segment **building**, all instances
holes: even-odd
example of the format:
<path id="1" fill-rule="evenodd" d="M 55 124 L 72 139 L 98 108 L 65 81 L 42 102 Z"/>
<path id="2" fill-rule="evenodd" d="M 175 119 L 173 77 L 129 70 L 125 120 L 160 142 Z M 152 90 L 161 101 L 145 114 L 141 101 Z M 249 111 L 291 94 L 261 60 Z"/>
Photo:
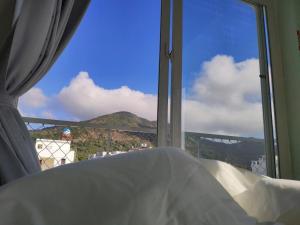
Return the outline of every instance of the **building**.
<path id="1" fill-rule="evenodd" d="M 132 149 L 127 151 L 101 151 L 94 154 L 89 155 L 88 159 L 90 160 L 92 159 L 96 159 L 105 157 L 110 156 L 121 154 L 124 154 L 130 152 L 144 150 L 149 148 L 149 149 L 153 148 L 151 146 L 149 147 L 150 146 L 146 143 L 141 143 L 140 148 L 134 148 L 132 145 Z"/>
<path id="2" fill-rule="evenodd" d="M 95 154 L 90 155 L 89 157 L 90 161 L 92 159 L 96 159 L 105 157 L 110 156 L 121 154 L 128 153 L 127 151 L 111 151 L 113 152 L 101 151 L 103 152 L 99 152 Z"/>
<path id="3" fill-rule="evenodd" d="M 260 175 L 267 175 L 266 160 L 266 156 L 264 155 L 257 160 L 259 161 L 252 161 L 251 164 L 251 168 L 253 173 Z"/>
<path id="4" fill-rule="evenodd" d="M 75 151 L 71 150 L 71 141 L 65 140 L 61 140 L 41 139 L 36 139 L 35 147 L 39 157 L 40 163 L 42 170 L 48 169 L 62 165 L 72 163 L 75 161 Z"/>

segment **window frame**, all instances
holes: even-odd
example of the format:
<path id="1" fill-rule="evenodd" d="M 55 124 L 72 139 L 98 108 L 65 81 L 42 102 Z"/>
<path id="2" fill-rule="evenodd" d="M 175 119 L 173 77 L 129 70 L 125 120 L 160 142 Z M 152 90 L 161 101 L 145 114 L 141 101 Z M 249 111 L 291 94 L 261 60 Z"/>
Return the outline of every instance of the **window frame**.
<path id="1" fill-rule="evenodd" d="M 262 79 L 262 89 L 265 141 L 266 145 L 267 165 L 267 171 L 269 176 L 274 177 L 276 176 L 275 155 L 273 122 L 275 120 L 276 133 L 276 141 L 279 154 L 279 173 L 276 177 L 288 178 L 292 178 L 291 157 L 289 148 L 287 122 L 287 115 L 285 103 L 282 60 L 280 48 L 280 41 L 278 37 L 278 30 L 276 26 L 276 7 L 273 0 L 240 0 L 251 5 L 255 8 L 257 15 L 258 38 L 260 57 L 260 71 Z M 182 96 L 182 19 L 182 0 L 162 0 L 161 25 L 160 56 L 158 102 L 158 123 L 157 128 L 158 147 L 168 146 L 177 147 L 183 147 L 181 124 L 182 124 L 181 112 Z M 273 121 L 272 114 L 270 90 L 270 84 L 268 79 L 269 75 L 273 78 L 272 79 L 275 117 Z M 268 38 L 270 49 L 270 65 L 268 63 L 267 55 L 266 38 Z M 269 37 L 266 36 L 265 23 L 264 17 L 266 16 Z M 170 103 L 170 128 L 168 125 L 169 101 Z M 169 78 L 169 64 L 171 64 L 171 78 Z M 172 37 L 172 50 L 169 52 L 170 42 Z M 169 83 L 171 83 L 171 96 L 169 96 Z M 272 71 L 271 75 L 269 73 L 268 66 L 270 66 Z M 172 24 L 170 21 L 172 15 Z M 170 29 L 172 33 L 170 36 Z"/>
<path id="2" fill-rule="evenodd" d="M 274 110 L 275 118 L 274 118 L 276 129 L 276 139 L 278 155 L 278 164 L 279 170 L 277 176 L 278 178 L 291 179 L 293 178 L 293 174 L 291 157 L 291 153 L 289 145 L 288 122 L 285 92 L 284 81 L 283 63 L 280 38 L 280 33 L 278 29 L 277 12 L 278 11 L 277 6 L 274 0 L 241 0 L 252 5 L 257 8 L 264 8 L 266 15 L 266 21 L 268 28 L 268 32 L 269 36 L 267 37 L 269 42 L 270 66 L 272 72 L 271 74 L 273 90 L 273 94 Z M 262 23 L 262 21 L 258 21 L 258 23 Z"/>
<path id="3" fill-rule="evenodd" d="M 182 147 L 181 122 L 181 110 L 182 76 L 182 4 L 183 0 L 162 0 L 161 13 L 161 25 L 160 48 L 159 76 L 158 93 L 157 140 L 157 145 L 160 147 L 171 146 L 180 148 Z M 169 117 L 168 119 L 169 111 L 169 102 L 170 100 L 170 128 L 168 125 Z M 171 95 L 169 100 L 169 88 L 170 80 L 171 82 Z M 171 79 L 169 77 L 169 65 L 171 65 Z M 171 36 L 172 38 L 172 49 L 170 49 Z"/>

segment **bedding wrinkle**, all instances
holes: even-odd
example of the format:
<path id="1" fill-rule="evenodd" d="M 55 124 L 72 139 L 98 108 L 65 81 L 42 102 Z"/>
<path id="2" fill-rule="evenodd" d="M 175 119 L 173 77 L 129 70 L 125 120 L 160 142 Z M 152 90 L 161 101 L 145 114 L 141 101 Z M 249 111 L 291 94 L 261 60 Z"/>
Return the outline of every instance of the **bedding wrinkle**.
<path id="1" fill-rule="evenodd" d="M 181 150 L 170 148 L 158 148 L 76 163 L 63 166 L 52 169 L 17 180 L 0 188 L 0 225 L 124 225 L 257 225 L 259 221 L 261 224 L 276 225 L 281 222 L 285 225 L 299 225 L 300 217 L 300 189 L 300 182 L 293 182 L 257 176 L 234 167 L 228 164 L 213 160 L 197 160 Z M 274 199 L 269 201 L 269 197 Z"/>

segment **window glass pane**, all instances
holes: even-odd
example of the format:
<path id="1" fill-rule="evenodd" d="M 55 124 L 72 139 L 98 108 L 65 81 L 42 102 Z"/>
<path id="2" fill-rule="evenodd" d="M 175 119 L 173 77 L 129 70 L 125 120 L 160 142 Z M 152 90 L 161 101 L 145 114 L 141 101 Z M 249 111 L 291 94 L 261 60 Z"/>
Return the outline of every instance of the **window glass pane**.
<path id="1" fill-rule="evenodd" d="M 39 83 L 21 98 L 19 106 L 23 116 L 72 121 L 81 121 L 99 126 L 95 128 L 81 127 L 71 127 L 62 123 L 58 127 L 57 122 L 37 123 L 27 123 L 35 140 L 41 139 L 44 144 L 56 139 L 65 142 L 64 146 L 71 144 L 69 150 L 73 152 L 71 157 L 57 156 L 54 160 L 54 165 L 60 165 L 63 157 L 66 164 L 73 161 L 126 152 L 130 150 L 139 150 L 154 147 L 156 142 L 157 90 L 159 57 L 160 25 L 161 4 L 160 0 L 133 0 L 129 1 L 119 0 L 98 0 L 92 1 L 78 29 L 67 47 L 48 73 Z M 58 151 L 63 152 L 63 147 L 57 144 Z M 73 154 L 77 154 L 74 160 L 68 160 L 73 158 Z"/>
<path id="2" fill-rule="evenodd" d="M 263 123 L 260 82 L 259 73 L 258 46 L 256 24 L 256 15 L 253 8 L 239 0 L 215 0 L 211 1 L 201 0 L 184 0 L 183 39 L 183 120 L 185 140 L 185 149 L 196 157 L 201 157 L 228 162 L 236 166 L 248 169 L 258 173 L 266 174 L 263 132 Z"/>

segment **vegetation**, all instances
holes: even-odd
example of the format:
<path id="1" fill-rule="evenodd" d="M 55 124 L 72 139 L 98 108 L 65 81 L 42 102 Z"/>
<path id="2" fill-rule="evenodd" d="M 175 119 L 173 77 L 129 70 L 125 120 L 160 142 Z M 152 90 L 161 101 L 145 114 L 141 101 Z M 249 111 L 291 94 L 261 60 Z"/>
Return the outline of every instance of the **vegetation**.
<path id="1" fill-rule="evenodd" d="M 75 127 L 71 128 L 72 140 L 71 148 L 76 151 L 76 155 L 78 160 L 88 159 L 89 156 L 103 151 L 127 151 L 142 148 L 141 144 L 145 144 L 149 147 L 154 147 L 156 144 L 156 133 L 146 133 L 139 131 L 142 129 L 150 129 L 154 130 L 156 127 L 156 122 L 147 120 L 139 117 L 131 113 L 125 112 L 120 112 L 95 118 L 86 122 L 103 127 L 113 127 L 130 128 L 137 131 L 122 131 L 114 129 L 93 128 Z M 194 133 L 186 133 L 185 142 L 186 150 L 190 152 L 193 156 L 219 160 L 227 162 L 239 167 L 249 169 L 251 164 L 251 160 L 258 160 L 258 158 L 264 154 L 264 144 L 262 140 L 252 139 L 229 144 L 206 139 Z M 52 126 L 30 131 L 33 138 L 50 139 L 56 140 L 61 139 L 62 132 L 64 127 Z"/>
<path id="2" fill-rule="evenodd" d="M 148 147 L 155 146 L 156 135 L 153 133 L 146 133 L 138 131 L 143 128 L 151 129 L 155 128 L 156 122 L 149 121 L 127 112 L 120 112 L 95 118 L 85 122 L 95 125 L 99 125 L 99 128 L 73 127 L 71 128 L 71 135 L 72 139 L 71 148 L 76 151 L 77 160 L 81 160 L 88 159 L 89 156 L 103 151 L 127 151 L 141 148 L 142 143 Z M 35 129 L 30 131 L 31 135 L 34 140 L 38 138 L 43 139 L 47 139 L 60 140 L 64 127 L 54 126 L 49 127 L 44 127 L 41 129 Z M 123 131 L 112 129 L 104 129 L 100 127 L 117 127 L 130 128 L 137 131 Z"/>
<path id="3" fill-rule="evenodd" d="M 219 160 L 222 161 L 227 162 L 241 168 L 247 169 L 251 169 L 250 166 L 252 160 L 258 160 L 261 156 L 265 154 L 264 149 L 264 144 L 263 140 L 249 138 L 249 140 L 238 141 L 231 143 L 226 143 L 214 141 L 202 138 L 201 137 L 195 138 L 195 134 L 191 135 L 192 134 L 187 134 L 185 138 L 186 140 L 186 148 L 193 156 L 198 157 L 198 155 L 203 158 Z M 191 136 L 193 137 L 191 140 Z"/>

